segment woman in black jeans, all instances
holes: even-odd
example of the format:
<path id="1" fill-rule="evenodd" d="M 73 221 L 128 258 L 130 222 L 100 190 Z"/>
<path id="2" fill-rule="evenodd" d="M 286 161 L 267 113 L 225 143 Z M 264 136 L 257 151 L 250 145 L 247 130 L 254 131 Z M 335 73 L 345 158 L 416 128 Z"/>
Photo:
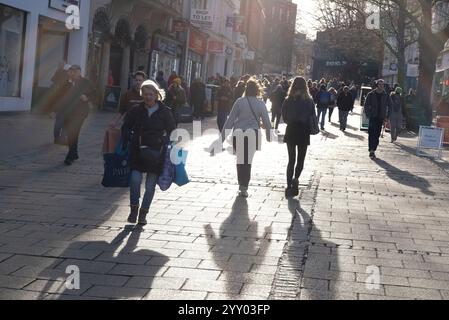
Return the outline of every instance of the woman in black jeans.
<path id="1" fill-rule="evenodd" d="M 286 134 L 284 140 L 288 147 L 289 159 L 287 174 L 287 181 L 286 198 L 294 197 L 299 195 L 299 179 L 304 167 L 304 162 L 310 142 L 311 129 L 310 126 L 310 119 L 316 115 L 313 100 L 309 93 L 308 87 L 305 79 L 301 77 L 297 77 L 294 81 L 291 87 L 287 98 L 283 105 L 283 111 L 282 109 L 283 118 L 287 125 Z M 296 171 L 295 169 L 296 162 Z"/>

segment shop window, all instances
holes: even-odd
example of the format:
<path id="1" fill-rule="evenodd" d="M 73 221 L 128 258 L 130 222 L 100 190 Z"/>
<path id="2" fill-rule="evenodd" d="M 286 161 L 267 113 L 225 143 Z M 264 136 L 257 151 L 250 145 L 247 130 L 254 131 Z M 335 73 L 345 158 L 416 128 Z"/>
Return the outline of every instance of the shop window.
<path id="1" fill-rule="evenodd" d="M 23 56 L 24 40 L 24 35 L 25 13 L 19 10 L 6 6 L 0 4 L 0 96 L 5 97 L 20 97 L 21 79 L 21 69 Z"/>

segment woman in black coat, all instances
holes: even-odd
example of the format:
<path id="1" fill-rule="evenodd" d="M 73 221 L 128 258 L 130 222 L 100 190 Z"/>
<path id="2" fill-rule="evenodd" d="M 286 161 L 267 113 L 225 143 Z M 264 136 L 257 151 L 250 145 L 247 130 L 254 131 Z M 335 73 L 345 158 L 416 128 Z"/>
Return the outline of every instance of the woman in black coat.
<path id="1" fill-rule="evenodd" d="M 176 126 L 171 110 L 162 104 L 165 94 L 154 81 L 144 81 L 141 88 L 141 92 L 144 102 L 140 105 L 133 108 L 126 115 L 122 129 L 122 140 L 124 143 L 124 148 L 129 145 L 130 154 L 131 176 L 130 196 L 131 208 L 131 213 L 128 219 L 128 223 L 136 223 L 138 218 L 139 225 L 144 225 L 147 223 L 146 218 L 153 199 L 158 178 L 162 172 L 166 147 L 170 140 L 171 133 L 175 130 Z M 143 173 L 147 173 L 146 180 L 146 189 L 142 204 L 139 212 L 140 194 L 141 185 L 143 178 Z M 156 156 L 150 161 L 143 157 L 144 149 L 149 150 Z"/>
<path id="2" fill-rule="evenodd" d="M 349 112 L 351 112 L 354 108 L 354 100 L 349 88 L 350 87 L 344 87 L 343 91 L 340 93 L 337 99 L 337 105 L 339 109 L 340 130 L 345 131 L 346 131 Z"/>
<path id="3" fill-rule="evenodd" d="M 294 81 L 287 98 L 283 105 L 282 112 L 283 118 L 287 125 L 287 128 L 284 140 L 288 147 L 289 161 L 287 171 L 287 181 L 286 198 L 294 197 L 299 195 L 299 179 L 304 168 L 304 163 L 310 141 L 311 130 L 310 125 L 310 119 L 316 116 L 313 100 L 309 93 L 308 87 L 305 79 L 301 77 L 297 77 Z"/>

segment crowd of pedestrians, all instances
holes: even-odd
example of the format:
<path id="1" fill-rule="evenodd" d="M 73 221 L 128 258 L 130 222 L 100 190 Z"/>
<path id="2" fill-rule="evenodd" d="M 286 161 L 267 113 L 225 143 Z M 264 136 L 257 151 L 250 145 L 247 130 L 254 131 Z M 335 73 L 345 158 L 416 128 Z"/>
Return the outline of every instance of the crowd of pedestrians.
<path id="1" fill-rule="evenodd" d="M 207 81 L 215 88 L 214 97 L 221 144 L 232 133 L 232 143 L 234 152 L 237 157 L 237 177 L 240 197 L 247 197 L 251 178 L 252 164 L 255 154 L 261 147 L 263 130 L 269 143 L 273 134 L 278 134 L 282 119 L 287 126 L 284 138 L 288 153 L 286 198 L 294 197 L 299 194 L 299 179 L 305 166 L 305 162 L 312 135 L 326 130 L 326 120 L 331 123 L 334 110 L 338 108 L 339 129 L 346 132 L 349 113 L 353 111 L 359 89 L 354 83 L 322 79 L 318 81 L 307 80 L 302 77 L 291 79 L 284 77 L 257 77 L 246 75 L 239 78 L 225 78 L 218 74 Z M 130 201 L 131 211 L 127 222 L 144 225 L 155 193 L 158 180 L 164 169 L 164 157 L 171 142 L 169 137 L 179 124 L 179 109 L 191 106 L 194 119 L 204 119 L 207 104 L 206 85 L 201 79 L 194 79 L 189 88 L 184 80 L 174 72 L 166 80 L 163 72 L 159 72 L 153 81 L 142 71 L 138 71 L 132 76 L 133 82 L 131 89 L 122 95 L 119 108 L 119 118 L 114 122 L 121 125 L 121 148 L 129 150 L 130 176 Z M 81 76 L 81 68 L 75 65 L 71 66 L 64 65 L 64 72 L 59 70 L 55 77 L 59 79 L 57 105 L 53 108 L 56 113 L 55 128 L 55 142 L 59 143 L 64 135 L 69 150 L 65 160 L 65 165 L 72 165 L 78 158 L 78 140 L 81 128 L 88 114 L 94 91 L 89 81 Z M 364 111 L 369 119 L 369 157 L 375 159 L 382 129 L 388 119 L 391 130 L 391 141 L 395 143 L 401 130 L 403 103 L 402 89 L 397 85 L 387 94 L 384 80 L 377 80 L 373 91 L 367 95 L 364 105 Z M 145 191 L 142 202 L 140 191 L 145 173 Z M 271 105 L 271 119 L 266 105 L 269 100 Z"/>

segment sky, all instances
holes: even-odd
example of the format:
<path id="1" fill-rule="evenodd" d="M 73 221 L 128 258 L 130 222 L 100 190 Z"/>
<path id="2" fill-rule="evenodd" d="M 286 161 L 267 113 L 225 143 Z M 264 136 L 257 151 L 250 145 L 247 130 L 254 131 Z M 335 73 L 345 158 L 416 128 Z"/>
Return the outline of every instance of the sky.
<path id="1" fill-rule="evenodd" d="M 298 5 L 299 12 L 298 13 L 299 17 L 298 18 L 300 22 L 300 26 L 299 31 L 308 33 L 309 38 L 316 39 L 316 25 L 317 23 L 313 15 L 316 11 L 316 4 L 317 0 L 294 0 L 292 1 Z"/>

